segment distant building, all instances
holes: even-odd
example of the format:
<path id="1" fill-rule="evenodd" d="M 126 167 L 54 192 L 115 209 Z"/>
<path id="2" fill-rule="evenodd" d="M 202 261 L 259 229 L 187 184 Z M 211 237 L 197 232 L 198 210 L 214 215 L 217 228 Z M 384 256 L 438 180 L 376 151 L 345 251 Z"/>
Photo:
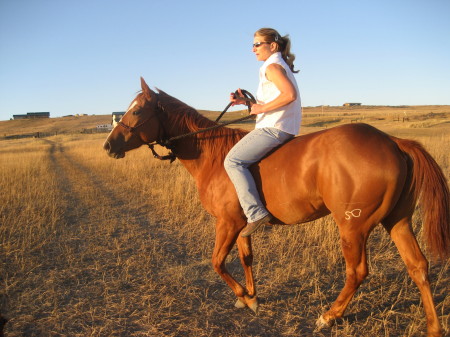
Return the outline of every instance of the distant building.
<path id="1" fill-rule="evenodd" d="M 50 116 L 50 112 L 30 112 L 26 114 L 14 115 L 13 114 L 13 118 L 14 120 L 21 119 L 25 119 L 44 118 L 49 118 Z"/>
<path id="2" fill-rule="evenodd" d="M 124 116 L 125 112 L 112 112 L 112 126 L 115 127 L 123 116 Z"/>
<path id="3" fill-rule="evenodd" d="M 112 124 L 103 124 L 101 125 L 97 125 L 97 130 L 104 130 L 111 131 L 113 128 Z"/>
<path id="4" fill-rule="evenodd" d="M 23 114 L 19 115 L 13 115 L 13 119 L 16 120 L 23 119 L 27 119 L 29 118 L 26 114 Z"/>
<path id="5" fill-rule="evenodd" d="M 363 104 L 361 103 L 344 103 L 343 106 L 360 106 Z"/>

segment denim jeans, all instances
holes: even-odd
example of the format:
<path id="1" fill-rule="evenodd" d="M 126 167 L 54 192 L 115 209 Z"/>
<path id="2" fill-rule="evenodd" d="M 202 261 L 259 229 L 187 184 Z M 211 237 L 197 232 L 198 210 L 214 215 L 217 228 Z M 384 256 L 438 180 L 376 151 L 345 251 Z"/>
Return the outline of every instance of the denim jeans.
<path id="1" fill-rule="evenodd" d="M 224 163 L 225 169 L 236 190 L 238 197 L 240 203 L 248 222 L 254 222 L 268 215 L 269 213 L 262 203 L 254 180 L 248 168 L 254 163 L 259 161 L 263 157 L 270 151 L 294 137 L 293 135 L 274 128 L 259 128 L 252 131 L 241 139 L 230 151 L 226 157 Z"/>

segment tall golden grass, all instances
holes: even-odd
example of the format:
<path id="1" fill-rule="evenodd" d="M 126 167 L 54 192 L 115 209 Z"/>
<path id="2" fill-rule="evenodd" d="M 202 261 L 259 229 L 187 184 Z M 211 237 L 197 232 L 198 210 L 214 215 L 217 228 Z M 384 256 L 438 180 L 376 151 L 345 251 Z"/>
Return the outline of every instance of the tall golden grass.
<path id="1" fill-rule="evenodd" d="M 336 226 L 330 217 L 298 226 L 267 229 L 254 237 L 255 274 L 261 306 L 259 315 L 234 308 L 234 295 L 209 265 L 214 243 L 214 220 L 201 208 L 193 180 L 178 162 L 171 164 L 154 160 L 146 148 L 132 151 L 122 160 L 109 159 L 101 148 L 105 135 L 67 135 L 46 138 L 0 141 L 0 246 L 1 265 L 0 312 L 10 320 L 4 329 L 7 336 L 309 336 L 313 334 L 315 320 L 332 304 L 343 286 L 345 270 Z M 423 336 L 426 330 L 426 322 L 417 288 L 409 277 L 393 244 L 381 227 L 377 227 L 369 240 L 368 254 L 370 275 L 356 294 L 345 316 L 331 329 L 314 336 Z M 450 173 L 450 127 L 447 119 L 426 128 L 387 123 L 376 125 L 397 136 L 407 135 L 422 142 L 442 167 L 447 177 Z M 430 276 L 437 309 L 444 330 L 450 330 L 449 262 L 439 263 L 431 261 Z M 236 249 L 227 261 L 231 274 L 244 281 Z M 419 209 L 414 217 L 414 229 L 421 241 L 421 218 Z"/>

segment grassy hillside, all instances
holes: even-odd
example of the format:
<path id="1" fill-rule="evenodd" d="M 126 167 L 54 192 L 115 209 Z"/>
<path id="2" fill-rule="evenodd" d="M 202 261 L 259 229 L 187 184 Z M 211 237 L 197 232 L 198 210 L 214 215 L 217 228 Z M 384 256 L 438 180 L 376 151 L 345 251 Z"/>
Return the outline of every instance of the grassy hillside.
<path id="1" fill-rule="evenodd" d="M 366 122 L 376 126 L 391 122 L 401 123 L 402 127 L 413 128 L 425 128 L 448 122 L 448 116 L 450 116 L 450 106 L 434 106 L 371 106 L 349 107 L 335 106 L 313 107 L 304 107 L 303 114 L 302 132 L 309 132 L 317 129 L 330 127 L 345 123 L 357 122 Z M 63 117 L 44 119 L 0 121 L 0 139 L 9 136 L 27 134 L 38 132 L 45 133 L 80 133 L 82 130 L 96 128 L 97 125 L 111 123 L 111 115 L 93 115 L 95 116 Z M 226 113 L 222 120 L 226 121 L 244 116 L 247 111 L 235 111 Z M 214 121 L 221 112 L 200 110 L 201 113 Z M 251 128 L 253 123 L 250 121 L 236 126 L 244 128 Z"/>
<path id="2" fill-rule="evenodd" d="M 25 134 L 36 132 L 65 133 L 80 132 L 84 129 L 95 128 L 97 125 L 110 123 L 112 118 L 108 115 L 93 115 L 95 116 L 63 117 L 44 119 L 28 119 L 20 120 L 0 121 L 0 137 Z"/>

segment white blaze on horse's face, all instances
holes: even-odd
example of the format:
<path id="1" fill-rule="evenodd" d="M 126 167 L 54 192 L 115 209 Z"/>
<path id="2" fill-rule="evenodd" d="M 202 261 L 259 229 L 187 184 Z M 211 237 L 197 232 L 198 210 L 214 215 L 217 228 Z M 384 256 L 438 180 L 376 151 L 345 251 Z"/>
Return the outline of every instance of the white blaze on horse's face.
<path id="1" fill-rule="evenodd" d="M 127 112 L 131 110 L 132 108 L 138 104 L 137 100 L 134 100 L 130 105 L 127 111 Z"/>

